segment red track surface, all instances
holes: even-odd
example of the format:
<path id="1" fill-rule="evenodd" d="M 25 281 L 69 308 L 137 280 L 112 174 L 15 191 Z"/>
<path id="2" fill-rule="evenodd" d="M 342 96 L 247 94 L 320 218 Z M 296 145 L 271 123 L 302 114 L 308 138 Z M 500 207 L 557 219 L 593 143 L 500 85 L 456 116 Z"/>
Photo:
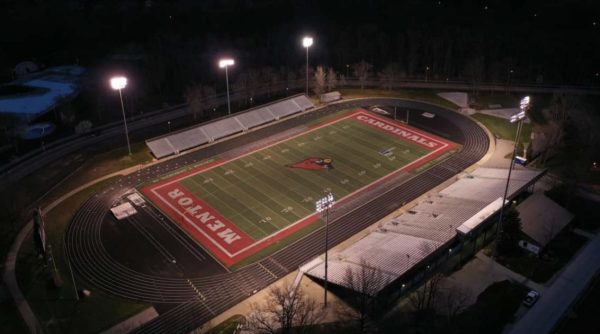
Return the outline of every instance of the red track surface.
<path id="1" fill-rule="evenodd" d="M 141 189 L 142 193 L 175 222 L 215 256 L 220 261 L 227 266 L 233 265 L 274 243 L 278 242 L 317 221 L 320 215 L 314 213 L 268 237 L 257 242 L 203 201 L 195 196 L 177 181 L 194 174 L 224 164 L 226 160 L 215 161 L 147 186 Z M 366 190 L 379 186 L 389 178 L 401 172 L 409 172 L 435 159 L 456 147 L 456 144 L 436 136 L 398 122 L 389 120 L 365 111 L 359 108 L 351 113 L 343 114 L 313 126 L 311 128 L 323 126 L 351 116 L 360 121 L 403 139 L 429 149 L 439 148 L 425 158 L 417 160 L 338 201 L 343 202 Z M 427 138 L 418 142 L 416 138 Z M 366 118 L 372 120 L 367 122 Z"/>

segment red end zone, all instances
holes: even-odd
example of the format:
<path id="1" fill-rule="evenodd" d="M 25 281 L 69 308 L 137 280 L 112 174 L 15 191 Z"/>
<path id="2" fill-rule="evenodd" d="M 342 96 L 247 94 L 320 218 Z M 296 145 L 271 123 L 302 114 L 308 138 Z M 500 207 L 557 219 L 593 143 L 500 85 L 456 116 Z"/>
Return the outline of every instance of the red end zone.
<path id="1" fill-rule="evenodd" d="M 261 240 L 255 240 L 206 203 L 194 195 L 178 181 L 229 161 L 219 160 L 213 162 L 142 188 L 141 192 L 183 229 L 216 257 L 220 261 L 227 266 L 231 266 L 270 245 L 291 235 L 318 220 L 318 214 L 312 214 Z M 362 188 L 337 201 L 343 202 L 366 190 L 377 186 L 396 174 L 402 172 L 409 172 L 423 165 L 455 148 L 456 144 L 433 135 L 424 133 L 407 125 L 378 116 L 359 108 L 353 112 L 344 114 L 319 124 L 310 129 L 318 128 L 342 119 L 351 118 L 358 122 L 377 128 L 382 131 L 414 143 L 431 151 L 430 153 Z M 304 134 L 304 132 L 283 140 Z"/>
<path id="2" fill-rule="evenodd" d="M 199 199 L 177 181 L 159 186 L 153 185 L 141 189 L 142 193 L 146 196 L 184 230 L 198 241 L 206 248 L 220 261 L 227 266 L 231 266 L 271 244 L 280 240 L 315 222 L 318 218 L 317 214 L 311 215 L 279 231 L 275 234 L 257 242 L 203 201 Z"/>

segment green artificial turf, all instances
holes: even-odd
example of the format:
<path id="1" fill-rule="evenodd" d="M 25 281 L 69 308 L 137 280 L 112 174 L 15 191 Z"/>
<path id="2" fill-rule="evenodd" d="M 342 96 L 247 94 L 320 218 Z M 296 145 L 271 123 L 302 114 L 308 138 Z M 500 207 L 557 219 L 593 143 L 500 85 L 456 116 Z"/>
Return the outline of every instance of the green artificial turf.
<path id="1" fill-rule="evenodd" d="M 395 171 L 430 152 L 426 149 L 353 119 L 344 119 L 239 158 L 179 181 L 184 186 L 256 240 L 260 240 L 289 225 L 315 212 L 315 201 L 322 196 L 324 191 L 330 191 L 339 199 Z M 288 167 L 288 165 L 303 161 L 309 157 L 332 158 L 333 169 L 309 170 Z M 386 156 L 380 152 L 394 148 L 392 155 Z"/>

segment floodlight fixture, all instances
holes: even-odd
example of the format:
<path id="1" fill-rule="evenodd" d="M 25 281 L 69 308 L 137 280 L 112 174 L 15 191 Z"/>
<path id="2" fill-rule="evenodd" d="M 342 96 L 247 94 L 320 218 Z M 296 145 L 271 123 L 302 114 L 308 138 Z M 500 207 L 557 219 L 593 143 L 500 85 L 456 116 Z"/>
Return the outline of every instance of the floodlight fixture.
<path id="1" fill-rule="evenodd" d="M 518 113 L 511 116 L 510 121 L 512 123 L 514 123 L 523 119 L 527 116 L 526 115 L 525 111 L 522 111 Z"/>
<path id="2" fill-rule="evenodd" d="M 520 101 L 520 109 L 523 111 L 525 111 L 529 109 L 530 103 L 530 96 L 524 96 Z"/>
<path id="3" fill-rule="evenodd" d="M 222 68 L 226 68 L 226 67 L 234 65 L 234 63 L 235 63 L 233 59 L 223 59 L 219 61 L 219 67 Z"/>
<path id="4" fill-rule="evenodd" d="M 128 148 L 129 155 L 132 155 L 129 138 L 128 135 L 128 130 L 127 126 L 123 100 L 122 95 L 122 89 L 126 87 L 127 83 L 127 78 L 123 76 L 119 76 L 111 78 L 110 83 L 112 88 L 119 91 L 119 95 L 120 99 L 123 118 L 127 144 Z"/>
<path id="5" fill-rule="evenodd" d="M 304 37 L 302 42 L 303 46 L 303 47 L 308 48 L 313 45 L 313 38 L 308 36 L 307 36 L 305 37 Z"/>
<path id="6" fill-rule="evenodd" d="M 329 192 L 322 198 L 316 201 L 316 211 L 318 212 L 322 212 L 328 209 L 332 208 L 335 203 L 335 200 L 333 194 Z"/>
<path id="7" fill-rule="evenodd" d="M 120 77 L 115 77 L 111 78 L 110 83 L 112 88 L 116 90 L 120 90 L 126 87 L 127 83 L 127 78 L 122 76 L 118 76 Z"/>

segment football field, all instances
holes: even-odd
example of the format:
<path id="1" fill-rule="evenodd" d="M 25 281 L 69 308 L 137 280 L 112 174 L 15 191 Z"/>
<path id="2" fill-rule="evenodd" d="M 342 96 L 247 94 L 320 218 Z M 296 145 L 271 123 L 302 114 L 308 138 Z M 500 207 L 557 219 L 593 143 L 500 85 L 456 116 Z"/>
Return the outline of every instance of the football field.
<path id="1" fill-rule="evenodd" d="M 315 201 L 323 196 L 324 192 L 332 192 L 338 201 L 342 201 L 367 188 L 376 186 L 397 173 L 413 172 L 419 167 L 450 154 L 456 145 L 446 140 L 363 110 L 347 111 L 315 125 L 300 134 L 263 148 L 226 161 L 218 159 L 190 171 L 148 185 L 141 189 L 142 193 L 224 264 L 230 266 L 266 247 L 276 240 L 281 240 L 318 221 L 319 216 L 315 212 Z"/>

